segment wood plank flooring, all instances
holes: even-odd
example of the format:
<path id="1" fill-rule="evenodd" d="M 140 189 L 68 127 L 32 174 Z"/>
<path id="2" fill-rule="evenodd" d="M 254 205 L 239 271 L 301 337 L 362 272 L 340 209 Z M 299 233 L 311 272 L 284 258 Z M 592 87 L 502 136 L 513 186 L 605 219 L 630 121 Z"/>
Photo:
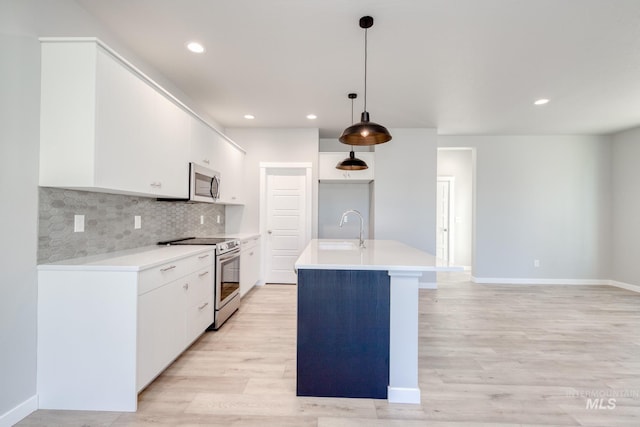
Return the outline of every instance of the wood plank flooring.
<path id="1" fill-rule="evenodd" d="M 544 286 L 480 285 L 469 283 L 467 273 L 439 274 L 439 290 L 420 290 L 420 382 L 422 393 L 422 405 L 389 404 L 384 400 L 295 397 L 296 287 L 291 285 L 269 285 L 255 289 L 244 298 L 241 309 L 217 332 L 207 332 L 139 396 L 139 410 L 135 413 L 60 411 L 39 410 L 20 422 L 19 426 L 234 426 L 287 427 L 458 426 L 640 426 L 640 294 L 608 286 Z M 599 406 L 588 408 L 600 396 L 604 399 Z"/>

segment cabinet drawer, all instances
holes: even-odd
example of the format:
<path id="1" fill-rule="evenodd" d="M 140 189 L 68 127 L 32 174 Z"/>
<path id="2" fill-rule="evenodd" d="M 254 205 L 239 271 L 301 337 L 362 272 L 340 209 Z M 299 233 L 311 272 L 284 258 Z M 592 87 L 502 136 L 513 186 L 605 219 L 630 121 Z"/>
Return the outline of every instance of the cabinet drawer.
<path id="1" fill-rule="evenodd" d="M 212 298 L 214 292 L 215 274 L 214 266 L 212 265 L 191 274 L 184 279 L 185 283 L 188 283 L 189 299 L 189 305 L 199 305 L 203 302 Z"/>
<path id="2" fill-rule="evenodd" d="M 240 242 L 241 246 L 241 250 L 245 250 L 248 249 L 253 248 L 259 243 L 260 237 L 261 236 L 254 236 L 254 237 L 246 239 L 242 239 Z"/>
<path id="3" fill-rule="evenodd" d="M 206 252 L 184 258 L 160 265 L 144 271 L 140 273 L 138 288 L 138 294 L 140 295 L 172 281 L 176 280 L 202 268 L 209 267 L 213 268 L 214 262 L 214 253 L 213 250 Z"/>

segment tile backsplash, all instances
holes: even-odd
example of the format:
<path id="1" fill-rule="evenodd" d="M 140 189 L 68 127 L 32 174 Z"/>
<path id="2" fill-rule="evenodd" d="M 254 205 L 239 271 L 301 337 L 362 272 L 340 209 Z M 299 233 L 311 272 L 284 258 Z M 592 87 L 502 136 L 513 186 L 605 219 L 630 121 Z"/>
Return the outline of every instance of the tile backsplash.
<path id="1" fill-rule="evenodd" d="M 159 241 L 188 236 L 212 236 L 225 233 L 225 206 L 213 204 L 177 202 L 161 202 L 150 198 L 40 187 L 39 192 L 39 222 L 38 263 L 46 263 L 67 259 L 135 248 L 155 244 Z M 74 232 L 74 215 L 84 215 L 84 232 Z M 134 216 L 141 216 L 141 229 L 134 229 Z M 200 224 L 202 216 L 205 224 Z M 220 224 L 216 221 L 220 216 Z"/>

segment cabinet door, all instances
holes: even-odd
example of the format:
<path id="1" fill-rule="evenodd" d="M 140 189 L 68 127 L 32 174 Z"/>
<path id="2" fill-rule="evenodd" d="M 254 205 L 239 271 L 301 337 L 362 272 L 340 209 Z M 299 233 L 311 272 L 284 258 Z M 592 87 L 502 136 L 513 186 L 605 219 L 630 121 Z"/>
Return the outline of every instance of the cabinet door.
<path id="1" fill-rule="evenodd" d="M 185 346 L 186 329 L 185 318 L 185 305 L 187 288 L 185 279 L 179 279 L 139 296 L 138 301 L 138 331 L 137 380 L 138 392 L 151 381 L 181 353 Z"/>
<path id="2" fill-rule="evenodd" d="M 244 247 L 241 253 L 240 270 L 240 295 L 243 296 L 253 288 L 260 279 L 261 257 L 260 237 L 242 242 Z"/>
<path id="3" fill-rule="evenodd" d="M 166 197 L 186 198 L 188 194 L 188 153 L 189 115 L 103 50 L 98 48 L 97 62 L 95 134 L 96 144 L 96 187 Z"/>
<path id="4" fill-rule="evenodd" d="M 156 92 L 156 100 L 154 104 L 154 124 L 148 131 L 151 138 L 144 138 L 148 145 L 146 150 L 147 164 L 151 174 L 152 193 L 167 197 L 188 198 L 188 165 L 189 143 L 189 114 L 163 95 Z"/>
<path id="5" fill-rule="evenodd" d="M 98 49 L 97 63 L 95 133 L 95 154 L 96 170 L 95 183 L 97 187 L 130 192 L 148 193 L 151 189 L 147 170 L 148 166 L 148 159 L 144 159 L 149 142 L 144 130 L 152 126 L 152 116 L 149 110 L 155 98 L 153 89 L 102 50 Z"/>
<path id="6" fill-rule="evenodd" d="M 215 169 L 214 163 L 216 150 L 215 146 L 217 134 L 200 120 L 192 117 L 190 120 L 190 150 L 189 161 L 190 161 L 205 167 Z"/>
<path id="7" fill-rule="evenodd" d="M 219 170 L 221 174 L 221 193 L 220 202 L 227 204 L 243 204 L 244 169 L 245 153 L 228 142 L 223 140 L 220 145 L 220 166 Z"/>
<path id="8" fill-rule="evenodd" d="M 346 181 L 367 183 L 374 179 L 374 153 L 370 152 L 357 152 L 356 157 L 365 161 L 368 165 L 368 169 L 356 171 L 349 171 L 336 169 L 337 164 L 348 157 L 350 153 L 337 152 L 321 152 L 319 155 L 319 180 L 329 182 L 346 182 Z"/>
<path id="9" fill-rule="evenodd" d="M 213 265 L 212 265 L 188 276 L 186 280 L 188 284 L 186 322 L 187 320 L 187 334 L 186 339 L 188 345 L 201 335 L 204 330 L 214 322 L 214 308 L 213 304 L 214 284 L 215 279 Z"/>

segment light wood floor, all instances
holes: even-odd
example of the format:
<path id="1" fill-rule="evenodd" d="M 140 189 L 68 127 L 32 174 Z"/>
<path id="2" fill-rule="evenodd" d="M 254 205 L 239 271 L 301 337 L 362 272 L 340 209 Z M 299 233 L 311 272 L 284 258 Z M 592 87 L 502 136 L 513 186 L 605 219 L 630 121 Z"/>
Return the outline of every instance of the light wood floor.
<path id="1" fill-rule="evenodd" d="M 466 274 L 439 275 L 439 290 L 420 290 L 420 382 L 422 393 L 422 405 L 389 404 L 383 400 L 359 399 L 305 398 L 295 397 L 296 286 L 273 285 L 257 288 L 244 298 L 241 310 L 219 331 L 205 334 L 140 395 L 138 413 L 50 411 L 39 410 L 20 422 L 21 426 L 131 426 L 166 425 L 339 427 L 402 426 L 640 426 L 640 294 L 608 286 L 538 286 L 478 285 L 470 283 Z M 587 398 L 605 398 L 601 409 L 587 408 Z M 608 398 L 615 398 L 615 407 L 607 410 Z"/>

